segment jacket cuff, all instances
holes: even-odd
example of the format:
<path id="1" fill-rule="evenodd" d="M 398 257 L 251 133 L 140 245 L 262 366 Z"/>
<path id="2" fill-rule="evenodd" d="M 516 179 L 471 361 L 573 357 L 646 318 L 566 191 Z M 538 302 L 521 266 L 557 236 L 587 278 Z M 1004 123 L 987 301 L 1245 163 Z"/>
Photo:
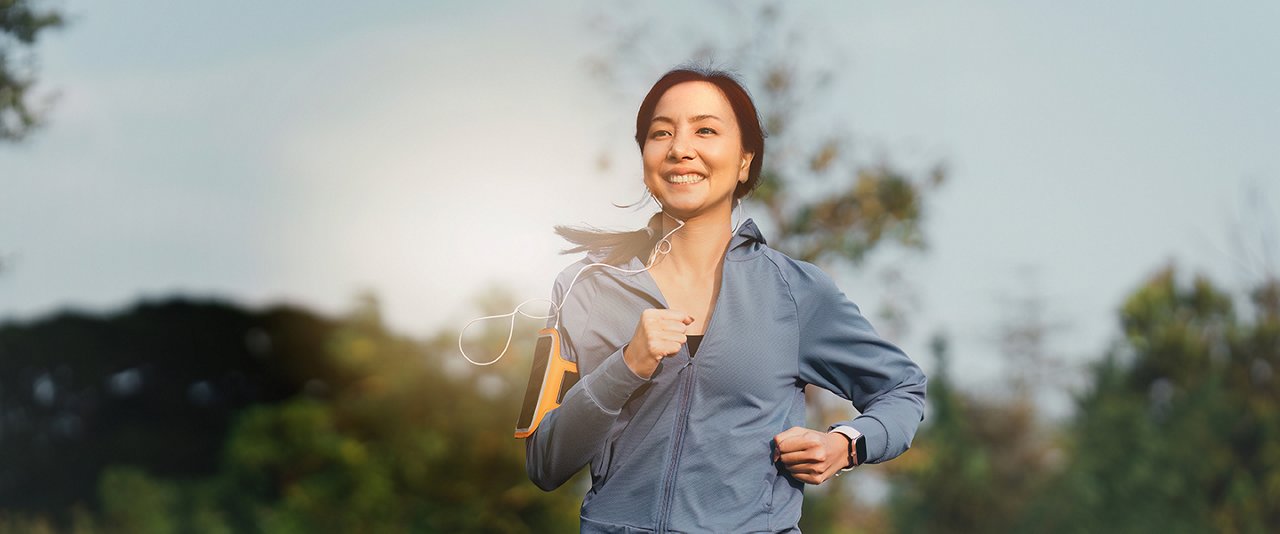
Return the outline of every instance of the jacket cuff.
<path id="1" fill-rule="evenodd" d="M 607 412 L 618 413 L 634 391 L 650 380 L 635 374 L 626 363 L 623 357 L 624 345 L 607 358 L 589 375 L 585 388 L 595 402 Z"/>
<path id="2" fill-rule="evenodd" d="M 844 421 L 830 426 L 828 431 L 838 430 L 839 427 L 851 427 L 862 435 L 865 441 L 867 454 L 866 463 L 878 463 L 888 452 L 888 441 L 887 430 L 883 423 L 873 416 L 862 415 L 850 421 Z"/>

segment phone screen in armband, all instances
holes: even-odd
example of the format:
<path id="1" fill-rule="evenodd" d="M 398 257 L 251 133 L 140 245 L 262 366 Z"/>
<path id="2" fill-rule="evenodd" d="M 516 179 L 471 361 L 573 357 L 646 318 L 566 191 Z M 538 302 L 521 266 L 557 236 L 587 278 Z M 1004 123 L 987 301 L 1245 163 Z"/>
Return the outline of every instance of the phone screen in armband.
<path id="1" fill-rule="evenodd" d="M 545 414 L 559 406 L 568 390 L 577 382 L 579 376 L 576 363 L 563 357 L 559 331 L 553 328 L 546 328 L 539 331 L 530 374 L 520 414 L 514 434 L 516 438 L 526 438 L 533 434 Z"/>

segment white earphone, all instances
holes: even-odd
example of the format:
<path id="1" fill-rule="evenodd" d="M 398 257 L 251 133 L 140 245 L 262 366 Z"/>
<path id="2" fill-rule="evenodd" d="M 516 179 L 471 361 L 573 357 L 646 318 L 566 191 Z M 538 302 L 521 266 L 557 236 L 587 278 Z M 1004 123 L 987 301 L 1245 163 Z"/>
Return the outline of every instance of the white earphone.
<path id="1" fill-rule="evenodd" d="M 509 313 L 475 318 L 468 322 L 459 332 L 458 343 L 459 351 L 465 359 L 473 365 L 486 366 L 496 363 L 503 357 L 509 348 L 514 333 L 515 323 L 515 318 L 517 314 L 534 319 L 547 319 L 555 317 L 554 328 L 558 329 L 560 317 L 560 309 L 566 301 L 576 282 L 583 272 L 592 267 L 604 267 L 628 274 L 637 274 L 651 269 L 659 256 L 670 253 L 672 245 L 669 237 L 684 226 L 686 222 L 669 214 L 664 209 L 662 213 L 678 223 L 676 227 L 663 236 L 654 248 L 645 267 L 641 269 L 630 270 L 603 263 L 593 263 L 583 266 L 575 275 L 565 290 L 564 294 L 558 303 L 546 298 L 535 298 L 524 301 L 519 304 Z M 508 336 L 503 349 L 499 355 L 489 362 L 478 362 L 470 358 L 466 353 L 462 343 L 465 332 L 474 324 L 481 321 L 505 317 L 510 317 L 510 326 Z M 530 302 L 544 301 L 550 303 L 552 312 L 548 315 L 533 315 L 523 311 L 522 307 Z M 661 208 L 661 202 L 654 198 Z"/>

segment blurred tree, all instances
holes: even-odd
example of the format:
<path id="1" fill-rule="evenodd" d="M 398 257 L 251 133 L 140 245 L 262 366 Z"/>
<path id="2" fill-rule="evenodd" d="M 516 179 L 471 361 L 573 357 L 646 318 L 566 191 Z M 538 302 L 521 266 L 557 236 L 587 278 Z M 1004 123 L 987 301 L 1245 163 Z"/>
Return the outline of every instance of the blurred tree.
<path id="1" fill-rule="evenodd" d="M 1034 405 L 1028 395 L 1017 395 L 1009 399 L 980 397 L 960 391 L 952 380 L 946 339 L 938 335 L 932 344 L 937 363 L 930 377 L 929 392 L 930 412 L 928 421 L 913 443 L 912 454 L 885 466 L 893 477 L 894 496 L 889 504 L 895 530 L 901 532 L 1007 532 L 1015 525 L 1028 501 L 1042 485 L 1056 450 L 1045 437 L 1047 433 L 1038 427 Z"/>
<path id="2" fill-rule="evenodd" d="M 35 0 L 0 0 L 0 142 L 12 142 L 21 140 L 40 123 L 42 110 L 30 103 L 31 95 L 29 91 L 34 84 L 34 56 L 31 51 L 39 36 L 48 29 L 61 27 L 66 21 L 61 14 L 51 9 L 37 9 Z"/>
<path id="3" fill-rule="evenodd" d="M 1003 315 L 996 336 L 996 342 L 1007 367 L 1009 389 L 1018 398 L 1013 402 L 1025 402 L 1033 404 L 1048 393 L 1067 390 L 1079 373 L 1055 350 L 1053 340 L 1067 329 L 1065 322 L 1051 318 L 1050 303 L 1036 283 L 1036 270 L 1029 266 L 1022 266 L 1016 271 L 1024 287 L 1013 294 L 999 296 L 999 307 Z"/>
<path id="4" fill-rule="evenodd" d="M 511 355 L 483 373 L 474 373 L 456 351 L 456 332 L 443 331 L 426 342 L 414 342 L 389 333 L 381 322 L 376 299 L 367 296 L 331 338 L 326 357 L 338 365 L 342 385 L 320 398 L 302 398 L 283 405 L 259 407 L 243 415 L 229 441 L 225 466 L 226 485 L 237 492 L 233 508 L 243 530 L 261 529 L 272 532 L 308 532 L 334 529 L 357 532 L 555 532 L 576 529 L 581 480 L 551 494 L 537 489 L 525 477 L 523 442 L 511 437 L 533 346 L 526 338 L 513 343 Z M 501 349 L 507 328 L 499 321 L 467 342 L 490 350 Z M 508 309 L 514 302 L 489 296 L 491 306 Z"/>
<path id="5" fill-rule="evenodd" d="M 305 390 L 308 384 L 332 380 L 331 368 L 319 357 L 334 323 L 302 310 L 282 306 L 259 312 L 246 310 L 224 303 L 175 298 L 163 301 L 141 303 L 120 312 L 98 315 L 69 311 L 27 321 L 0 324 L 0 457 L 21 460 L 0 462 L 0 506 L 12 512 L 37 512 L 57 515 L 59 524 L 67 524 L 66 510 L 77 503 L 90 504 L 101 486 L 100 475 L 109 465 L 128 465 L 160 477 L 200 477 L 218 473 L 221 450 L 232 419 L 247 406 L 280 402 Z"/>
<path id="6" fill-rule="evenodd" d="M 22 459 L 0 463 L 0 532 L 62 531 L 93 532 L 556 532 L 576 529 L 583 478 L 549 494 L 534 487 L 524 474 L 524 443 L 511 437 L 532 350 L 530 338 L 518 339 L 506 359 L 476 374 L 456 352 L 456 332 L 444 331 L 423 342 L 391 334 L 384 326 L 376 298 L 364 296 L 350 315 L 336 322 L 285 308 L 258 315 L 226 305 L 173 300 L 102 318 L 65 314 L 0 329 L 0 445 L 4 458 Z M 506 325 L 493 324 L 467 341 L 477 351 L 499 351 L 506 337 Z M 487 294 L 485 307 L 509 309 L 513 302 L 500 291 Z"/>
<path id="7" fill-rule="evenodd" d="M 119 467 L 105 470 L 100 480 L 100 491 L 103 521 L 109 531 L 113 532 L 145 534 L 167 534 L 178 531 L 173 517 L 178 499 L 175 484 L 153 479 L 137 468 Z"/>
<path id="8" fill-rule="evenodd" d="M 1157 273 L 1125 302 L 1120 315 L 1125 336 L 1094 369 L 1091 389 L 1080 397 L 1078 413 L 1070 430 L 1071 446 L 1064 469 L 1025 517 L 1024 530 L 1043 532 L 1120 531 L 1203 532 L 1267 532 L 1280 527 L 1280 391 L 1274 371 L 1280 366 L 1280 281 L 1273 277 L 1258 285 L 1248 305 L 1240 306 L 1203 276 L 1186 283 L 1180 282 L 1171 266 Z M 1237 311 L 1248 308 L 1252 320 L 1240 318 Z"/>

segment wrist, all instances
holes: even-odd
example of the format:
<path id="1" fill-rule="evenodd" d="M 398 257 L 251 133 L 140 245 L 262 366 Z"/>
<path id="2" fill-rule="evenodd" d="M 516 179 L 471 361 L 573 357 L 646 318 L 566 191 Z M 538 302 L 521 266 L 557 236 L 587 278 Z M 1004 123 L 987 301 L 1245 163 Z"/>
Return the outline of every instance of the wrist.
<path id="1" fill-rule="evenodd" d="M 832 431 L 827 433 L 828 449 L 829 457 L 832 457 L 832 463 L 838 468 L 836 472 L 841 472 L 848 469 L 847 460 L 847 453 L 849 440 L 847 436 L 841 433 Z"/>
<path id="2" fill-rule="evenodd" d="M 840 472 L 848 471 L 865 462 L 866 458 L 865 437 L 857 430 L 849 426 L 842 425 L 833 427 L 829 432 L 833 434 L 838 434 L 843 437 L 842 443 L 845 447 L 844 453 L 846 466 Z"/>
<path id="3" fill-rule="evenodd" d="M 634 343 L 629 343 L 623 347 L 623 359 L 630 370 L 638 376 L 645 379 L 651 378 L 657 367 L 657 362 L 652 362 L 647 358 L 635 355 L 635 350 Z"/>

